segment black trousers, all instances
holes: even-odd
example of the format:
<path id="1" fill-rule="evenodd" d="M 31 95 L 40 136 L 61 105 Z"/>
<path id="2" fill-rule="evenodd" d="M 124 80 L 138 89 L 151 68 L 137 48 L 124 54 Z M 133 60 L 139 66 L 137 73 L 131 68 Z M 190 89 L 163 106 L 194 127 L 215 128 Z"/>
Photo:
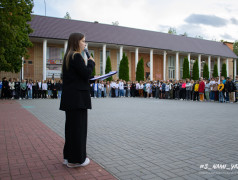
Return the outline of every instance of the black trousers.
<path id="1" fill-rule="evenodd" d="M 67 159 L 69 163 L 80 163 L 80 164 L 84 162 L 86 158 L 86 151 L 87 131 L 87 109 L 82 109 L 80 110 L 70 111 L 66 111 L 65 135 L 65 143 L 63 152 L 64 158 L 65 159 Z"/>

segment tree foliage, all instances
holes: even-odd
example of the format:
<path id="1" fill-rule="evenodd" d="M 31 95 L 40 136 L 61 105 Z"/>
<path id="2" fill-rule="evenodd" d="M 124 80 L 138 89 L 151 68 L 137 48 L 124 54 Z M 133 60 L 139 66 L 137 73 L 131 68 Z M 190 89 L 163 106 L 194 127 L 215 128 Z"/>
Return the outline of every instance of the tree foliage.
<path id="1" fill-rule="evenodd" d="M 126 80 L 124 81 L 129 81 L 129 65 L 128 58 L 125 54 L 124 52 L 123 55 L 121 62 L 120 60 L 119 71 L 119 79 Z"/>
<path id="2" fill-rule="evenodd" d="M 184 58 L 183 67 L 183 78 L 182 76 L 183 79 L 190 78 L 189 66 L 189 62 L 187 57 Z"/>
<path id="3" fill-rule="evenodd" d="M 28 58 L 27 51 L 27 47 L 32 47 L 32 43 L 29 39 L 29 34 L 33 32 L 30 26 L 27 22 L 31 21 L 31 16 L 33 5 L 33 0 L 10 0 L 12 1 L 6 0 L 1 0 L 0 7 L 0 71 L 13 72 L 19 72 L 22 66 L 22 57 Z"/>
<path id="4" fill-rule="evenodd" d="M 203 78 L 208 79 L 209 79 L 209 69 L 207 64 L 205 63 L 204 62 L 203 73 Z"/>
<path id="5" fill-rule="evenodd" d="M 106 67 L 105 72 L 106 74 L 112 71 L 111 65 L 111 61 L 109 56 L 108 55 L 106 63 Z M 110 77 L 106 79 L 108 81 L 112 81 L 112 76 L 110 76 Z"/>
<path id="6" fill-rule="evenodd" d="M 213 77 L 218 77 L 218 69 L 217 64 L 214 64 Z"/>
<path id="7" fill-rule="evenodd" d="M 176 29 L 171 27 L 170 27 L 168 31 L 169 34 L 177 34 Z"/>
<path id="8" fill-rule="evenodd" d="M 93 71 L 91 75 L 94 77 L 96 75 L 95 66 L 94 67 Z M 92 58 L 93 57 L 93 53 L 91 53 Z"/>
<path id="9" fill-rule="evenodd" d="M 70 12 L 66 12 L 66 15 L 63 17 L 66 19 L 71 19 L 71 17 L 69 13 Z"/>
<path id="10" fill-rule="evenodd" d="M 144 62 L 143 58 L 141 58 L 138 63 L 137 65 L 136 72 L 136 81 L 144 81 Z"/>
<path id="11" fill-rule="evenodd" d="M 199 69 L 198 60 L 196 60 L 193 66 L 193 80 L 199 80 Z"/>
<path id="12" fill-rule="evenodd" d="M 227 71 L 226 64 L 224 62 L 222 65 L 222 69 L 221 76 L 222 76 L 226 78 L 227 76 Z"/>
<path id="13" fill-rule="evenodd" d="M 238 57 L 238 41 L 234 41 L 236 42 L 233 44 L 233 51 Z"/>

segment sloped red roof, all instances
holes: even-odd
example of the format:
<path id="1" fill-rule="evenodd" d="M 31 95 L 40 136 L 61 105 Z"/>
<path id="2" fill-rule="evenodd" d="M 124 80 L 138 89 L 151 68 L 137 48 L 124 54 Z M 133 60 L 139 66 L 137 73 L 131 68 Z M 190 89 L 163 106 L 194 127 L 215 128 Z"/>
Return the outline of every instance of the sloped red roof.
<path id="1" fill-rule="evenodd" d="M 152 31 L 131 28 L 119 26 L 109 25 L 82 21 L 51 17 L 35 15 L 32 15 L 31 27 L 35 31 L 29 35 L 32 37 L 54 39 L 67 40 L 70 34 L 74 32 L 79 32 L 84 33 L 86 37 L 88 42 L 92 42 L 121 45 L 141 47 L 156 49 L 176 51 L 182 52 L 193 53 L 208 55 L 219 56 L 233 58 L 237 58 L 234 52 L 229 49 L 226 45 L 221 42 L 212 41 L 170 34 Z"/>

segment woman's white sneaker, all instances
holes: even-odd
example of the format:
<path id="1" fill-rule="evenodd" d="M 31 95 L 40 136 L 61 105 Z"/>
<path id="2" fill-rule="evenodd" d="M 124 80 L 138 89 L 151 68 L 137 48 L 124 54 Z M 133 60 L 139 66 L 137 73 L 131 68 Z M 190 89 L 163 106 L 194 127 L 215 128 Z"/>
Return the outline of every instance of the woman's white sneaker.
<path id="1" fill-rule="evenodd" d="M 63 160 L 63 165 L 67 165 L 68 164 L 68 160 L 66 159 Z"/>
<path id="2" fill-rule="evenodd" d="M 80 167 L 87 166 L 90 162 L 89 158 L 86 158 L 84 163 L 81 164 L 77 163 L 67 163 L 67 167 L 71 168 Z"/>

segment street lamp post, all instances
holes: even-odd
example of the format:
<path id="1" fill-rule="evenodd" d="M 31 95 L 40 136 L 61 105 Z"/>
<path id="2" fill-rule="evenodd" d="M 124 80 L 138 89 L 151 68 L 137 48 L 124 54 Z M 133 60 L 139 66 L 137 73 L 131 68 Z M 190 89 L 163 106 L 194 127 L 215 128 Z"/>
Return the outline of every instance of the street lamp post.
<path id="1" fill-rule="evenodd" d="M 45 8 L 45 17 L 46 15 L 46 4 L 45 0 L 44 0 Z"/>

